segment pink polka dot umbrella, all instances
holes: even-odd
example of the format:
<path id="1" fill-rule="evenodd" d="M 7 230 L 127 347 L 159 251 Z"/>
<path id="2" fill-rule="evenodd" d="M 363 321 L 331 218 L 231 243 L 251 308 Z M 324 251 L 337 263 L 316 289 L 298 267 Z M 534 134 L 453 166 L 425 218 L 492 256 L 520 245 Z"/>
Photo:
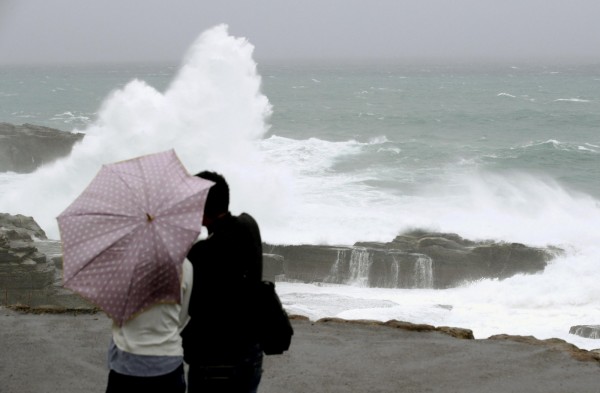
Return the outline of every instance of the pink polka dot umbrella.
<path id="1" fill-rule="evenodd" d="M 57 217 L 63 249 L 64 275 L 64 286 L 76 292 L 101 308 L 120 326 L 139 312 L 157 303 L 180 302 L 180 286 L 183 261 L 200 232 L 205 201 L 212 182 L 188 174 L 173 150 L 104 165 L 89 185 L 75 201 Z"/>

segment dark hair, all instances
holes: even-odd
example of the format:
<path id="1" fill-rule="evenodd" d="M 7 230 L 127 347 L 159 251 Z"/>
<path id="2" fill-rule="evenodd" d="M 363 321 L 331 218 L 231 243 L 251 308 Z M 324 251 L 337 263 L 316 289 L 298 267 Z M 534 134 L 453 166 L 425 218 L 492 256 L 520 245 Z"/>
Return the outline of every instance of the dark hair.
<path id="1" fill-rule="evenodd" d="M 196 176 L 211 181 L 215 183 L 210 189 L 208 194 L 204 212 L 209 217 L 215 217 L 222 213 L 228 212 L 229 208 L 229 187 L 225 179 L 222 175 L 215 172 L 207 171 L 203 171 L 195 175 Z"/>

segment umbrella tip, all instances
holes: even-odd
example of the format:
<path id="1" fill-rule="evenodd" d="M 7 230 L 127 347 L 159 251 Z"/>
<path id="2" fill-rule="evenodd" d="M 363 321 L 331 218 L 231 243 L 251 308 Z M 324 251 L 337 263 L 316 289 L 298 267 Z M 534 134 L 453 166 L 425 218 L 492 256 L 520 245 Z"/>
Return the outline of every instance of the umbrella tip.
<path id="1" fill-rule="evenodd" d="M 152 222 L 154 219 L 154 217 L 148 213 L 146 213 L 147 220 L 148 222 Z"/>

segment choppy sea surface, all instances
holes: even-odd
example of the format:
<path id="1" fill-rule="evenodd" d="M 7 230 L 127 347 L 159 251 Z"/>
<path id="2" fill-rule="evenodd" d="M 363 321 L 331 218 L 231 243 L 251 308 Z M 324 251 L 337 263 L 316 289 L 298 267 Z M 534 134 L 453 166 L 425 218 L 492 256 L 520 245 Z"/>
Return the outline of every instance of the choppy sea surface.
<path id="1" fill-rule="evenodd" d="M 600 348 L 600 341 L 568 334 L 571 325 L 600 323 L 600 77 L 600 64 L 540 63 L 468 64 L 380 63 L 255 63 L 249 42 L 230 36 L 222 25 L 202 34 L 179 64 L 107 65 L 51 67 L 0 67 L 0 122 L 38 124 L 87 135 L 68 158 L 28 175 L 0 173 L 0 211 L 33 215 L 52 238 L 59 238 L 54 219 L 89 182 L 102 164 L 173 147 L 191 173 L 210 167 L 225 174 L 232 185 L 232 212 L 246 211 L 257 217 L 265 242 L 280 244 L 352 244 L 357 241 L 390 241 L 399 233 L 413 228 L 456 233 L 468 239 L 493 239 L 542 247 L 552 245 L 567 250 L 540 274 L 474 282 L 452 289 L 382 289 L 345 285 L 278 283 L 277 287 L 288 310 L 316 319 L 325 316 L 386 320 L 390 319 L 471 328 L 478 339 L 501 333 L 563 338 L 584 349 Z"/>

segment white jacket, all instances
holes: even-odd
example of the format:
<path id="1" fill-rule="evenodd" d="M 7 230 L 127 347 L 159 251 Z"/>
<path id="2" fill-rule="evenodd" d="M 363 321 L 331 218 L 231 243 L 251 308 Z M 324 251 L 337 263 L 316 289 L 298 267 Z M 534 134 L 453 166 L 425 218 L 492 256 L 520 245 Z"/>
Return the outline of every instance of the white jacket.
<path id="1" fill-rule="evenodd" d="M 120 327 L 113 323 L 112 332 L 114 342 L 118 349 L 137 355 L 170 356 L 183 356 L 182 341 L 180 333 L 189 320 L 188 308 L 193 282 L 193 266 L 186 258 L 183 264 L 181 286 L 181 304 L 158 304 L 146 310 L 124 324 Z"/>

